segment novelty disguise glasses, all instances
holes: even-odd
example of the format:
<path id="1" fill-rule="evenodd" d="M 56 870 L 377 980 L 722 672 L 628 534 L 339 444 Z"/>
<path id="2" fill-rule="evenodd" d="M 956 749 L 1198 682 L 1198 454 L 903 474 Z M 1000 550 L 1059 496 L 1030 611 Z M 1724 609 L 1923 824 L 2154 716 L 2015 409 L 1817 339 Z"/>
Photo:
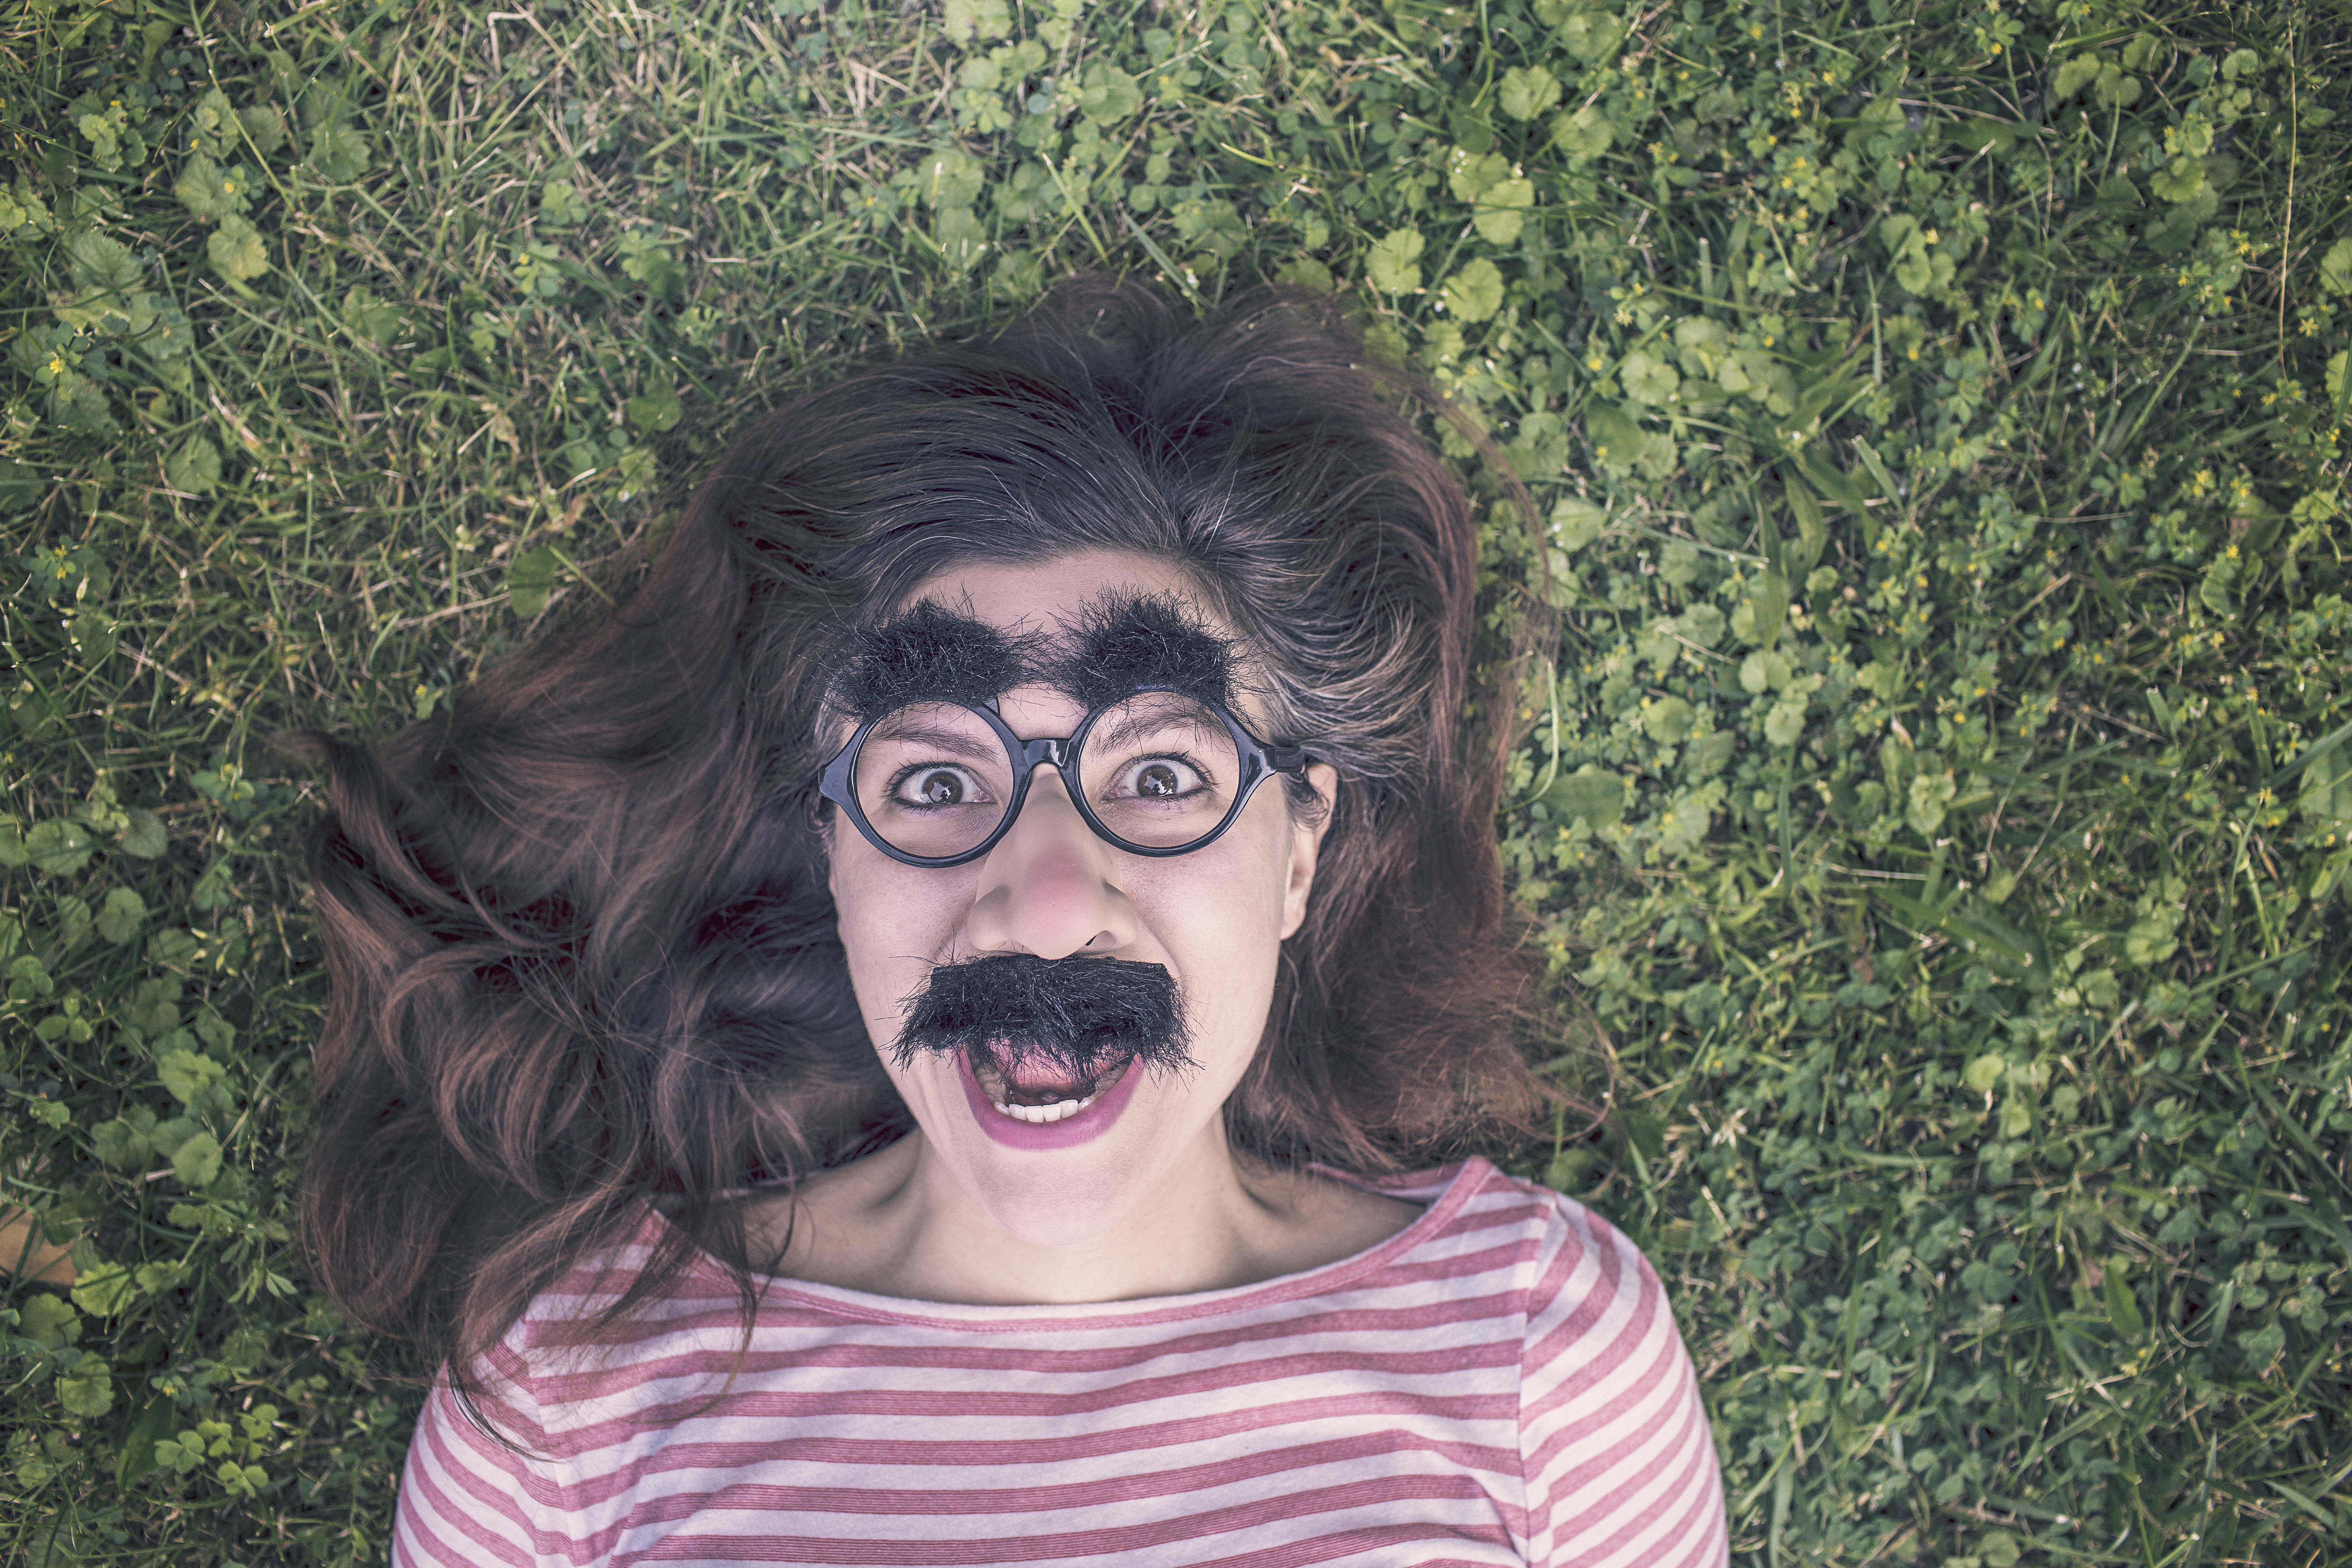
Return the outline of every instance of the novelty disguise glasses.
<path id="1" fill-rule="evenodd" d="M 993 698 L 978 706 L 950 701 L 910 701 L 862 723 L 822 773 L 819 793 L 845 811 L 868 842 L 898 862 L 923 868 L 950 868 L 977 859 L 1003 837 L 1019 815 L 1038 765 L 1055 767 L 1077 812 L 1097 835 L 1123 850 L 1150 857 L 1176 856 L 1202 847 L 1225 832 L 1259 785 L 1276 773 L 1303 773 L 1307 755 L 1302 747 L 1268 745 L 1253 735 L 1221 704 L 1179 691 L 1146 686 L 1091 710 L 1070 737 L 1021 741 L 1002 720 Z"/>

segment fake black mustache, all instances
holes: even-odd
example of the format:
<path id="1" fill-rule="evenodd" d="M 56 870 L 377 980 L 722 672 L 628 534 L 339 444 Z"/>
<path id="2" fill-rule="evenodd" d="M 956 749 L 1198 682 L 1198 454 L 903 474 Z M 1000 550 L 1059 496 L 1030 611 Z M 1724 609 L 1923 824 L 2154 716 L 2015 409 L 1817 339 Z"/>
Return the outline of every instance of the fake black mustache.
<path id="1" fill-rule="evenodd" d="M 1014 1062 L 1066 1068 L 1074 1079 L 1092 1079 L 1129 1057 L 1144 1065 L 1172 1069 L 1196 1065 L 1188 1051 L 1188 1034 L 1172 975 L 1160 964 L 1098 957 L 1072 957 L 1050 962 L 1031 954 L 1006 954 L 939 967 L 915 996 L 893 1052 L 900 1067 L 908 1066 L 919 1054 L 965 1052 L 970 1058 L 1003 1069 Z"/>

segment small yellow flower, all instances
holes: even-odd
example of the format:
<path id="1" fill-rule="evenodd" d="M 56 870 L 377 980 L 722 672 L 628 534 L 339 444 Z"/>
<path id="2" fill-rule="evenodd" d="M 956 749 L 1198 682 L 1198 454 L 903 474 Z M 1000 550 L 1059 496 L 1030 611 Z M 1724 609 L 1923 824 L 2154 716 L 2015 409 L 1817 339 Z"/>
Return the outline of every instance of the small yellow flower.
<path id="1" fill-rule="evenodd" d="M 1601 370 L 1605 363 L 1604 357 L 1598 353 L 1588 357 L 1586 363 L 1588 369 L 1597 372 Z"/>
<path id="2" fill-rule="evenodd" d="M 62 374 L 67 368 L 61 355 L 53 355 L 47 367 L 47 372 L 53 375 Z"/>

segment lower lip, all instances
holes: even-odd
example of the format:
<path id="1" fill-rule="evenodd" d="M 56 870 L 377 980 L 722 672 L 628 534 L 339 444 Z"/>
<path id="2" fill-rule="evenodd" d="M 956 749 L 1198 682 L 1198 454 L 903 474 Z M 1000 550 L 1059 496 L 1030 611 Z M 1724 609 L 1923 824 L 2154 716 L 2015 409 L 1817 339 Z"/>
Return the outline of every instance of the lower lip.
<path id="1" fill-rule="evenodd" d="M 1058 1121 L 1042 1124 L 1021 1121 L 998 1111 L 973 1076 L 967 1057 L 959 1050 L 955 1058 L 959 1079 L 974 1118 L 985 1133 L 1000 1144 L 1021 1151 L 1050 1151 L 1077 1146 L 1090 1142 L 1109 1128 L 1119 1116 L 1142 1075 L 1142 1063 L 1131 1059 L 1116 1084 L 1097 1095 L 1085 1109 Z"/>

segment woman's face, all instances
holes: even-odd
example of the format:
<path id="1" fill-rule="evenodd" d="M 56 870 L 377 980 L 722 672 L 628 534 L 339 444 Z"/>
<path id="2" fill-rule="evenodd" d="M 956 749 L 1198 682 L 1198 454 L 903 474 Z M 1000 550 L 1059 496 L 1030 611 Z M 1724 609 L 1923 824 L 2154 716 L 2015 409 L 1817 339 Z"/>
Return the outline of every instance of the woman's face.
<path id="1" fill-rule="evenodd" d="M 1223 837 L 1192 853 L 1160 858 L 1127 853 L 1095 835 L 1075 810 L 1058 773 L 1041 767 L 1012 830 L 980 859 L 947 869 L 909 867 L 880 852 L 836 811 L 830 819 L 831 886 L 853 982 L 870 1035 L 924 1133 L 924 1150 L 1003 1231 L 1035 1245 L 1066 1245 L 1096 1237 L 1192 1163 L 1227 1159 L 1219 1110 L 1253 1058 L 1268 1018 L 1281 942 L 1302 922 L 1326 814 L 1296 821 L 1279 780 L 1261 786 Z M 1022 1103 L 1053 1100 L 1052 1075 L 1014 1082 L 961 1054 L 919 1053 L 901 1065 L 890 1050 L 935 967 L 1014 953 L 1053 961 L 1083 954 L 1163 966 L 1174 979 L 1194 1067 L 1169 1071 L 1136 1066 L 1099 1081 L 1081 1111 Z M 1182 602 L 1207 631 L 1234 637 L 1181 572 L 1149 557 L 1093 551 L 1016 565 L 972 564 L 929 579 L 909 596 L 1014 636 L 1066 636 L 1087 609 L 1151 595 Z M 1034 683 L 1001 694 L 1001 718 L 1022 739 L 1072 736 L 1087 711 L 1076 696 Z M 1244 727 L 1267 741 L 1312 739 L 1273 735 L 1244 695 L 1231 704 Z M 1328 801 L 1336 776 L 1320 764 L 1308 776 Z"/>

